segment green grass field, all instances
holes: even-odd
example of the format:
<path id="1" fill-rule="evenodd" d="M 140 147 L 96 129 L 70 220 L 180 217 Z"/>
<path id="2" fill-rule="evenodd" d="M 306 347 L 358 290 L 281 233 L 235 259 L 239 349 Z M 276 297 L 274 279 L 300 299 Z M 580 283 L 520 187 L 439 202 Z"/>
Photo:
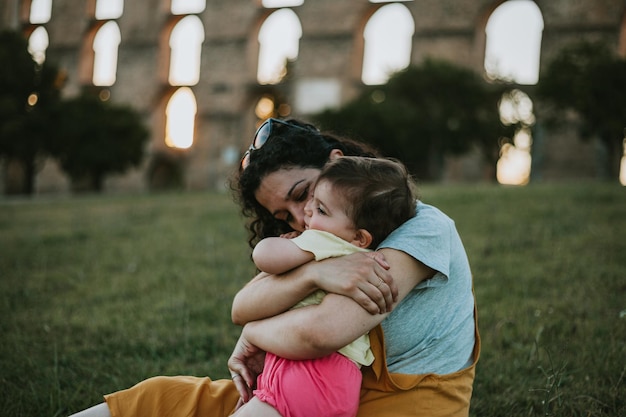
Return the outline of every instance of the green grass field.
<path id="1" fill-rule="evenodd" d="M 0 416 L 63 416 L 102 401 L 100 395 L 128 387 L 150 376 L 179 374 L 227 377 L 226 362 L 239 331 L 230 321 L 230 302 L 235 292 L 253 275 L 242 219 L 228 195 L 211 193 L 130 196 L 99 196 L 71 198 L 0 199 Z M 424 201 L 438 206 L 455 219 L 472 263 L 483 347 L 472 403 L 472 416 L 626 416 L 626 188 L 615 185 L 590 183 L 512 188 L 492 186 L 425 186 L 421 191 Z"/>

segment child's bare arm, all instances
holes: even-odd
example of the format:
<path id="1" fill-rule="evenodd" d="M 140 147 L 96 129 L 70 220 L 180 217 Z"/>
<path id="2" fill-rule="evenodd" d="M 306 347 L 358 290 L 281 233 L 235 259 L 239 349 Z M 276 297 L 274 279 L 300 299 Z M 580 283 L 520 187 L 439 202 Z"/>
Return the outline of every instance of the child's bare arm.
<path id="1" fill-rule="evenodd" d="M 314 255 L 310 252 L 301 250 L 298 246 L 286 238 L 278 237 L 266 238 L 259 242 L 254 248 L 252 256 L 257 268 L 264 272 L 271 274 L 281 274 L 306 263 L 314 259 Z"/>

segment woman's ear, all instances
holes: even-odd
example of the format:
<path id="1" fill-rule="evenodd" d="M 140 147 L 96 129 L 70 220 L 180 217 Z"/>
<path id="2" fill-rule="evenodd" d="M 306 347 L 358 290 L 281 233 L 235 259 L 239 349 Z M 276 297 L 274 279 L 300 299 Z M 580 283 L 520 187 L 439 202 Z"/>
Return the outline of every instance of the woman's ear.
<path id="1" fill-rule="evenodd" d="M 369 232 L 365 229 L 358 229 L 355 234 L 354 238 L 352 242 L 353 245 L 363 248 L 367 248 L 371 245 L 373 238 L 370 232 Z"/>
<path id="2" fill-rule="evenodd" d="M 339 149 L 332 149 L 329 155 L 329 161 L 332 161 L 340 157 L 344 156 L 343 152 Z"/>

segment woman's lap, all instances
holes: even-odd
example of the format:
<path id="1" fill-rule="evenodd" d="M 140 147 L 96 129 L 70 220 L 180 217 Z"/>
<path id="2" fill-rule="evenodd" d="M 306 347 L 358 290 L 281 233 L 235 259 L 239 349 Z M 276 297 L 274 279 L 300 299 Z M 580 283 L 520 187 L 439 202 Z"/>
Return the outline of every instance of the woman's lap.
<path id="1" fill-rule="evenodd" d="M 235 410 L 239 395 L 232 380 L 212 380 L 207 377 L 203 378 L 183 376 L 165 377 L 160 376 L 148 379 L 128 389 L 104 396 L 111 413 L 112 417 L 152 417 L 156 416 L 179 417 L 227 417 Z"/>

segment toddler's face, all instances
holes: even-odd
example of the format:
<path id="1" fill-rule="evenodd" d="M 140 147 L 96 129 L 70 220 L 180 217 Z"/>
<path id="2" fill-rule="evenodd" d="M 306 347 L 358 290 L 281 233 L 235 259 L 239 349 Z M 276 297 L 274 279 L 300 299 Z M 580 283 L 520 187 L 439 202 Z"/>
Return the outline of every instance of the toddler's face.
<path id="1" fill-rule="evenodd" d="M 306 229 L 312 229 L 324 231 L 331 233 L 351 243 L 355 238 L 356 229 L 352 221 L 347 214 L 345 199 L 334 190 L 331 184 L 327 181 L 322 180 L 318 182 L 314 189 L 313 196 L 307 203 L 304 210 L 305 214 L 304 220 Z"/>

